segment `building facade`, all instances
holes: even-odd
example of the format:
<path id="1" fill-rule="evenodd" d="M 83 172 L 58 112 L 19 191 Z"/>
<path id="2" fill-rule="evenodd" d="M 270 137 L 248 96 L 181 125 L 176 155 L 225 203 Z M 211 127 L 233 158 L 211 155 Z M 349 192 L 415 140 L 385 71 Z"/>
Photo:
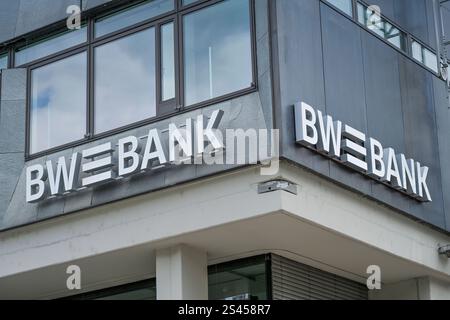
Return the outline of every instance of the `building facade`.
<path id="1" fill-rule="evenodd" d="M 450 299 L 450 141 L 450 107 L 447 62 L 450 55 L 450 2 L 443 0 L 275 0 L 170 0 L 132 1 L 110 0 L 12 1 L 0 0 L 0 299 L 218 299 L 241 300 L 290 299 Z"/>

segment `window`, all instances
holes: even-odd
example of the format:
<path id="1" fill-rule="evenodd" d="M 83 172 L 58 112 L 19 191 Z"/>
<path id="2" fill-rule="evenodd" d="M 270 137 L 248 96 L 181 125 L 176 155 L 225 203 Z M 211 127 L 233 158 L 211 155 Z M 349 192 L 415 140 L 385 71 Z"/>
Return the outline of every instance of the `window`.
<path id="1" fill-rule="evenodd" d="M 161 52 L 162 50 L 161 57 L 162 61 L 161 62 L 162 91 L 161 95 L 162 97 L 162 101 L 167 101 L 175 98 L 175 59 L 174 36 L 174 23 L 169 23 L 161 27 Z"/>
<path id="2" fill-rule="evenodd" d="M 30 113 L 30 152 L 34 153 L 42 151 L 53 147 L 82 139 L 86 132 L 86 107 L 87 55 L 83 52 L 62 60 L 31 70 L 31 90 Z"/>
<path id="3" fill-rule="evenodd" d="M 195 104 L 247 88 L 251 87 L 253 82 L 249 6 L 249 2 L 240 0 L 228 0 L 199 11 L 186 15 L 183 22 L 184 28 L 184 82 L 185 102 L 187 106 Z"/>
<path id="4" fill-rule="evenodd" d="M 35 157 L 95 138 L 129 129 L 193 106 L 198 107 L 237 95 L 246 94 L 255 89 L 252 32 L 252 0 L 190 1 L 187 9 L 177 0 L 136 1 L 99 17 L 88 17 L 82 29 L 57 33 L 53 36 L 30 43 L 15 50 L 15 64 L 29 68 L 31 83 L 29 98 L 27 155 Z"/>
<path id="5" fill-rule="evenodd" d="M 50 38 L 46 38 L 26 46 L 22 47 L 16 51 L 15 56 L 15 65 L 20 66 L 50 55 L 71 47 L 87 42 L 87 29 L 84 25 L 81 29 L 57 34 Z"/>
<path id="6" fill-rule="evenodd" d="M 153 27 L 95 48 L 95 83 L 94 87 L 95 97 L 94 105 L 95 115 L 95 133 L 100 133 L 148 118 L 154 117 L 156 113 L 155 43 L 155 31 Z"/>
<path id="7" fill-rule="evenodd" d="M 0 72 L 3 69 L 7 69 L 8 67 L 8 55 L 6 54 L 0 54 Z"/>
<path id="8" fill-rule="evenodd" d="M 407 44 L 407 35 L 396 27 L 390 23 L 376 11 L 358 2 L 357 7 L 358 22 L 399 49 L 406 52 Z"/>
<path id="9" fill-rule="evenodd" d="M 352 16 L 352 10 L 353 6 L 352 4 L 352 0 L 325 0 L 337 8 L 345 13 L 350 16 Z"/>
<path id="10" fill-rule="evenodd" d="M 121 10 L 113 14 L 97 20 L 95 24 L 95 36 L 100 37 L 110 33 L 155 17 L 167 12 L 174 10 L 174 0 L 155 0 L 151 1 L 147 1 L 143 4 L 139 4 L 135 6 Z"/>
<path id="11" fill-rule="evenodd" d="M 210 300 L 266 300 L 270 298 L 268 293 L 269 287 L 268 282 L 269 276 L 268 265 L 270 261 L 270 255 L 263 255 L 229 262 L 208 267 L 208 291 Z M 65 298 L 71 300 L 156 300 L 157 296 L 156 279 L 151 279 L 138 282 L 82 294 Z"/>
<path id="12" fill-rule="evenodd" d="M 415 40 L 413 40 L 412 43 L 412 54 L 414 59 L 428 67 L 430 69 L 437 73 L 439 72 L 438 67 L 438 62 L 436 54 L 435 54 L 431 51 Z"/>
<path id="13" fill-rule="evenodd" d="M 73 300 L 117 300 L 124 301 L 128 300 L 141 301 L 149 301 L 156 300 L 156 279 L 149 279 L 151 280 L 146 280 L 135 283 L 128 284 L 116 287 L 104 289 L 75 296 L 69 297 L 66 299 Z"/>
<path id="14" fill-rule="evenodd" d="M 267 278 L 268 274 L 266 267 L 266 255 L 252 258 L 245 259 L 210 267 L 209 270 L 209 300 L 268 300 Z"/>

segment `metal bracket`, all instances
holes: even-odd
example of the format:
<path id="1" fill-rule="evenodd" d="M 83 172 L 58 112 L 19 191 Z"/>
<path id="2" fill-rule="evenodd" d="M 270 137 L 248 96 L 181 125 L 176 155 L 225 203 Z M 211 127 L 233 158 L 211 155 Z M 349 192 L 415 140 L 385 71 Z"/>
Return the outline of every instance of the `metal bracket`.
<path id="1" fill-rule="evenodd" d="M 297 195 L 297 185 L 294 184 L 288 181 L 279 179 L 280 180 L 274 180 L 258 184 L 258 194 L 262 194 L 277 191 L 285 191 L 295 195 Z"/>
<path id="2" fill-rule="evenodd" d="M 448 258 L 450 258 L 450 244 L 446 245 L 439 247 L 438 251 L 439 255 L 443 255 L 447 257 Z"/>

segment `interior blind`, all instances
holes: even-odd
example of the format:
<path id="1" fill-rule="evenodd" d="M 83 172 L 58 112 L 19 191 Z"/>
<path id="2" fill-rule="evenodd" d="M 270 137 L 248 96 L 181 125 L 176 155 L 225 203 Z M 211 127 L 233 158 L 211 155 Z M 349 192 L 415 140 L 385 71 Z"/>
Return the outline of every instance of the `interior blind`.
<path id="1" fill-rule="evenodd" d="M 272 292 L 274 300 L 368 300 L 368 291 L 367 287 L 359 283 L 294 261 L 276 255 L 272 255 Z"/>

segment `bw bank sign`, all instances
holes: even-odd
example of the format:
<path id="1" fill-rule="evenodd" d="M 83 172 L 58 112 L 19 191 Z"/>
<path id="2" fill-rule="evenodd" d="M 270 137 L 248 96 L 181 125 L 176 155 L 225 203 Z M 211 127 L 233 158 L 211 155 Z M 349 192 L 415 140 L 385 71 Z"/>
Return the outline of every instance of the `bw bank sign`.
<path id="1" fill-rule="evenodd" d="M 367 136 L 363 133 L 340 121 L 336 121 L 331 117 L 303 102 L 295 105 L 296 142 L 301 145 L 312 149 L 353 169 L 412 197 L 423 202 L 431 202 L 432 200 L 427 184 L 427 179 L 429 168 L 412 159 L 408 159 L 404 154 L 397 154 L 393 148 L 386 148 L 377 140 Z"/>
<path id="2" fill-rule="evenodd" d="M 221 165 L 225 154 L 227 164 L 232 165 L 261 164 L 266 165 L 268 160 L 270 166 L 269 170 L 261 170 L 262 175 L 275 175 L 278 171 L 278 130 L 272 130 L 270 143 L 267 129 L 260 129 L 258 134 L 257 129 L 225 129 L 226 144 L 222 133 L 218 128 L 224 114 L 223 110 L 215 110 L 209 119 L 201 115 L 195 119 L 187 119 L 183 129 L 171 123 L 169 126 L 168 150 L 163 147 L 159 131 L 155 129 L 150 130 L 147 136 L 140 138 L 131 136 L 118 140 L 114 145 L 110 142 L 106 143 L 74 153 L 69 160 L 61 156 L 54 165 L 50 160 L 44 164 L 29 165 L 26 170 L 26 201 L 30 203 L 36 202 L 49 198 L 61 196 L 112 181 L 175 164 L 194 164 Z M 376 180 L 402 192 L 422 202 L 432 201 L 427 184 L 428 168 L 402 154 L 397 154 L 393 148 L 384 148 L 380 142 L 349 126 L 326 115 L 305 103 L 297 103 L 295 108 L 296 142 L 316 151 Z"/>

